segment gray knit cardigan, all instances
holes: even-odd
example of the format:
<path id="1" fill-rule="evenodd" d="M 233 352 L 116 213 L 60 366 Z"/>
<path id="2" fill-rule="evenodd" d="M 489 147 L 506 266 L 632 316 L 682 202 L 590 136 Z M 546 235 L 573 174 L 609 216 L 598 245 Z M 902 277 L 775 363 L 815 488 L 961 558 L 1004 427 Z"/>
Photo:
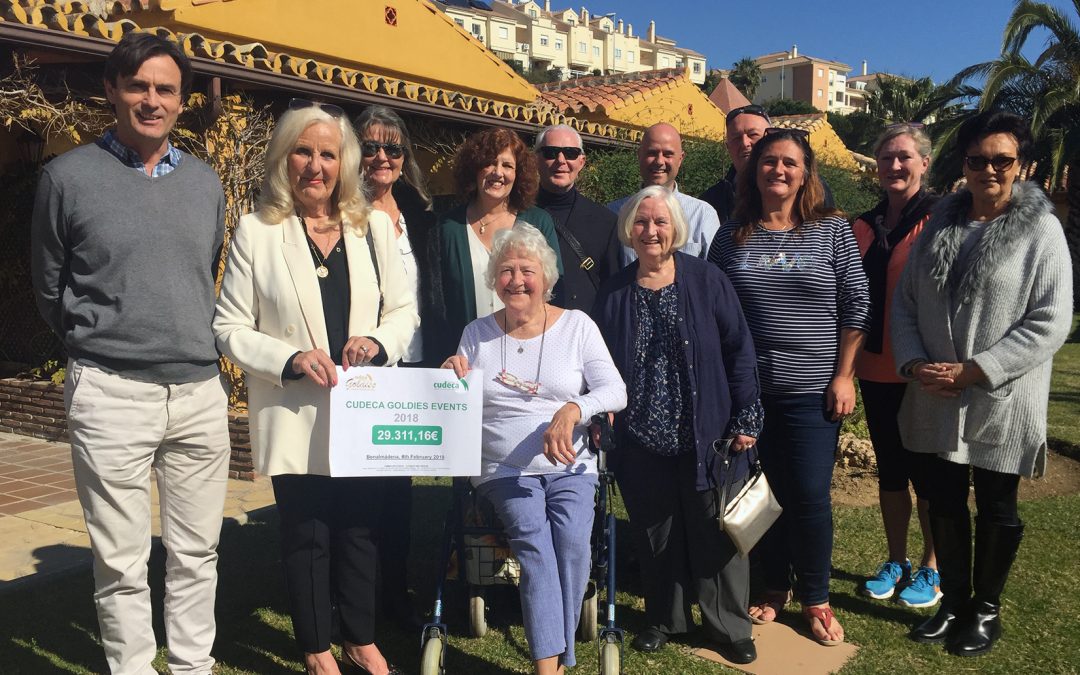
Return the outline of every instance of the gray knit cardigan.
<path id="1" fill-rule="evenodd" d="M 898 371 L 916 358 L 934 362 L 975 362 L 985 374 L 986 382 L 966 388 L 958 398 L 943 398 L 923 391 L 917 382 L 909 383 L 898 418 L 904 446 L 915 452 L 936 453 L 948 461 L 1036 478 L 1045 472 L 1047 407 L 1053 355 L 1066 340 L 1071 326 L 1073 294 L 1070 257 L 1061 225 L 1052 213 L 1049 200 L 1036 184 L 1016 182 L 1008 211 L 987 224 L 982 238 L 967 259 L 966 269 L 949 279 L 966 232 L 972 198 L 967 190 L 942 198 L 914 249 L 894 295 L 891 323 L 893 349 Z"/>

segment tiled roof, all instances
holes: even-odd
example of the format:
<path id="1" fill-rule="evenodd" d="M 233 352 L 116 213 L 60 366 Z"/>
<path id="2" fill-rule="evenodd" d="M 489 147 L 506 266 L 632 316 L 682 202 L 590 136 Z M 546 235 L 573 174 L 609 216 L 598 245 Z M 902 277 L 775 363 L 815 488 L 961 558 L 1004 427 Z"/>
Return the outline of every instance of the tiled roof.
<path id="1" fill-rule="evenodd" d="M 601 111 L 608 114 L 632 103 L 642 101 L 657 93 L 678 86 L 686 80 L 685 69 L 673 68 L 669 69 L 605 76 L 584 77 L 566 81 L 540 85 L 541 98 L 565 114 L 590 113 Z"/>
<path id="2" fill-rule="evenodd" d="M 732 110 L 743 106 L 750 105 L 750 102 L 727 77 L 720 79 L 717 85 L 709 96 L 710 100 L 726 114 Z"/>
<path id="3" fill-rule="evenodd" d="M 380 95 L 453 111 L 539 126 L 561 123 L 570 125 L 586 134 L 615 139 L 636 140 L 640 132 L 618 126 L 568 117 L 543 99 L 522 105 L 492 99 L 369 72 L 271 50 L 257 42 L 242 44 L 208 38 L 198 33 L 174 33 L 161 26 L 141 26 L 135 22 L 145 16 L 150 24 L 157 18 L 157 14 L 142 14 L 141 10 L 155 10 L 162 0 L 112 0 L 106 3 L 107 19 L 102 19 L 87 0 L 0 0 L 0 38 L 4 37 L 4 24 L 61 33 L 71 37 L 101 39 L 117 42 L 129 31 L 147 30 L 176 41 L 190 57 L 244 68 L 287 78 L 293 77 L 327 86 L 327 96 L 333 96 L 335 88 Z M 198 4 L 238 0 L 192 0 Z"/>

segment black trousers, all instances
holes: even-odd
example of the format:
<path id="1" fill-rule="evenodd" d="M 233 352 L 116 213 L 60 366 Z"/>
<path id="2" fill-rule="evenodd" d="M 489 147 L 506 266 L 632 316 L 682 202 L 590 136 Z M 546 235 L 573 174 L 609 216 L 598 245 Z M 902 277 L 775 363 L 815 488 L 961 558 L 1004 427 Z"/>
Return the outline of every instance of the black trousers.
<path id="1" fill-rule="evenodd" d="M 299 647 L 306 653 L 318 653 L 330 649 L 333 605 L 337 605 L 340 615 L 341 638 L 359 646 L 373 643 L 377 553 L 373 536 L 382 512 L 382 484 L 379 479 L 357 478 L 335 478 L 311 475 L 279 475 L 271 477 L 279 514 L 282 557 L 295 636 Z"/>
<path id="2" fill-rule="evenodd" d="M 385 613 L 394 603 L 408 603 L 407 565 L 410 549 L 412 502 L 412 477 L 387 477 L 372 479 L 383 482 L 383 506 L 378 533 L 378 550 L 382 586 L 381 595 Z"/>
<path id="3" fill-rule="evenodd" d="M 998 472 L 948 461 L 936 456 L 931 475 L 930 512 L 933 517 L 952 519 L 970 518 L 968 499 L 970 487 L 974 486 L 977 514 L 980 520 L 989 524 L 1004 525 L 1020 525 L 1017 508 L 1019 475 Z"/>
<path id="4" fill-rule="evenodd" d="M 883 383 L 860 379 L 859 384 L 862 395 L 867 425 L 877 461 L 879 486 L 882 491 L 906 492 L 910 481 L 918 498 L 926 499 L 930 490 L 929 483 L 936 456 L 928 453 L 918 453 L 907 450 L 902 444 L 897 416 L 907 387 L 907 383 Z"/>
<path id="5" fill-rule="evenodd" d="M 693 452 L 673 457 L 660 456 L 638 447 L 620 447 L 616 475 L 628 513 L 630 529 L 640 560 L 648 624 L 666 633 L 686 633 L 694 626 L 690 608 L 695 601 L 699 604 L 707 637 L 723 644 L 751 638 L 752 627 L 747 611 L 749 600 L 749 563 L 738 552 L 731 540 L 722 532 L 716 519 L 718 498 L 715 491 L 698 491 L 696 487 L 696 456 Z M 735 496 L 744 481 L 732 485 L 731 497 Z"/>

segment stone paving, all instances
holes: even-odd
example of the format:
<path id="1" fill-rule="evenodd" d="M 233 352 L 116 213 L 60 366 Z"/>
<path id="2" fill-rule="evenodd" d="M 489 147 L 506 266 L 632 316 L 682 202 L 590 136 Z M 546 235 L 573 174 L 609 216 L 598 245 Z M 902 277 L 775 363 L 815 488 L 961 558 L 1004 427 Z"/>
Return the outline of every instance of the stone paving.
<path id="1" fill-rule="evenodd" d="M 71 472 L 70 450 L 68 445 L 0 432 L 0 592 L 10 587 L 46 578 L 54 574 L 89 565 L 91 560 L 90 547 Z M 274 502 L 269 478 L 257 477 L 255 481 L 231 480 L 225 506 L 225 523 L 247 523 L 250 513 L 271 506 Z M 150 481 L 154 514 L 153 535 L 161 534 L 157 513 L 158 500 L 156 486 Z"/>

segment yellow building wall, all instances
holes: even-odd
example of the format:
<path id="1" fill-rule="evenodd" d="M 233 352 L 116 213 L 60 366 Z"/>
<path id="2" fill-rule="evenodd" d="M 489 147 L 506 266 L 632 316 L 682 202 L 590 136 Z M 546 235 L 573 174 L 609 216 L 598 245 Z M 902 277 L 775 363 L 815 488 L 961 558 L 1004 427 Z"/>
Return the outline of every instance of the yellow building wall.
<path id="1" fill-rule="evenodd" d="M 537 90 L 427 0 L 394 0 L 396 26 L 387 22 L 388 3 L 350 0 L 239 0 L 202 2 L 198 0 L 159 0 L 154 9 L 132 18 L 142 25 L 159 25 L 180 33 L 196 32 L 208 37 L 242 43 L 259 42 L 271 50 L 351 66 L 359 69 L 514 103 L 532 102 L 538 95 Z"/>
<path id="2" fill-rule="evenodd" d="M 810 139 L 810 144 L 819 161 L 850 170 L 859 170 L 859 165 L 850 152 L 833 128 L 826 120 L 821 120 L 812 127 Z"/>

